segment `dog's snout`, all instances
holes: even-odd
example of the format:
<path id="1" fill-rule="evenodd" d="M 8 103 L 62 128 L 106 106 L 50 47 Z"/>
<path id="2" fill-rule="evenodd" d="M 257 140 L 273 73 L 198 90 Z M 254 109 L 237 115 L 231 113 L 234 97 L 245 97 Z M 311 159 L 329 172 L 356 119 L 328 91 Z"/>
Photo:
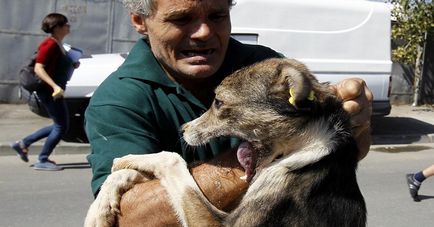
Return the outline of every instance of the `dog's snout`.
<path id="1" fill-rule="evenodd" d="M 179 130 L 179 134 L 184 134 L 185 131 L 183 127 L 182 126 Z"/>
<path id="2" fill-rule="evenodd" d="M 179 132 L 179 133 L 184 134 L 187 129 L 189 128 L 189 124 L 187 123 L 185 124 L 184 124 L 180 127 Z"/>
<path id="3" fill-rule="evenodd" d="M 190 128 L 190 124 L 188 123 L 186 123 L 182 125 L 180 130 L 183 132 L 186 130 L 188 130 Z"/>

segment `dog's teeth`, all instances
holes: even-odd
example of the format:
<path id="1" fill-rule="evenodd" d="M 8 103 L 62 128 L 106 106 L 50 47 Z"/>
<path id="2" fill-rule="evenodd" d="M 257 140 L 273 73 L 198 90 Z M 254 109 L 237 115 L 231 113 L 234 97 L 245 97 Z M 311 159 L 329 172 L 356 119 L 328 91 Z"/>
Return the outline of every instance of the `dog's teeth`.
<path id="1" fill-rule="evenodd" d="M 247 175 L 242 176 L 240 178 L 241 180 L 245 180 L 246 182 L 247 178 Z"/>

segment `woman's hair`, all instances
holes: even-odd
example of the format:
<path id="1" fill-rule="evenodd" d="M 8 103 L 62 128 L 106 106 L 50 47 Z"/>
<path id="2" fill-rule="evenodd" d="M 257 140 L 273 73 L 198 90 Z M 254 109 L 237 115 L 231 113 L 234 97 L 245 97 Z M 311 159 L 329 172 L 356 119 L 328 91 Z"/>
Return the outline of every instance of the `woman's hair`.
<path id="1" fill-rule="evenodd" d="M 59 26 L 63 26 L 68 23 L 68 21 L 67 17 L 62 14 L 58 13 L 51 13 L 46 16 L 43 18 L 41 29 L 46 33 L 53 33 L 55 27 Z"/>
<path id="2" fill-rule="evenodd" d="M 123 0 L 124 5 L 128 10 L 128 11 L 132 13 L 146 16 L 150 16 L 155 6 L 156 0 Z M 228 1 L 230 7 L 234 5 L 236 5 L 235 4 L 234 0 L 228 0 Z"/>

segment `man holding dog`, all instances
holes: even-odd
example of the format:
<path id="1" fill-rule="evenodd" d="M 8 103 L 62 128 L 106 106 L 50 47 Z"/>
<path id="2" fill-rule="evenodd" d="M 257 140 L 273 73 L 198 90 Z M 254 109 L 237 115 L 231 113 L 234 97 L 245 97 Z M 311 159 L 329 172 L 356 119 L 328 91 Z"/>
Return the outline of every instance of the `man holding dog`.
<path id="1" fill-rule="evenodd" d="M 131 21 L 137 32 L 145 36 L 133 47 L 123 65 L 100 85 L 92 98 L 86 113 L 86 130 L 93 152 L 87 157 L 93 169 L 92 189 L 95 195 L 110 172 L 113 159 L 128 154 L 142 154 L 159 152 L 163 150 L 178 152 L 187 162 L 199 161 L 203 163 L 192 168 L 192 173 L 199 185 L 210 201 L 218 207 L 230 209 L 229 205 L 242 195 L 248 185 L 238 178 L 244 174 L 236 161 L 235 152 L 222 152 L 237 149 L 238 141 L 223 138 L 199 148 L 190 148 L 184 145 L 179 127 L 183 124 L 198 117 L 211 105 L 213 98 L 213 90 L 224 77 L 241 68 L 271 57 L 282 57 L 279 53 L 262 46 L 241 44 L 230 37 L 231 27 L 229 11 L 233 4 L 232 0 L 123 0 L 131 15 Z M 132 225 L 155 226 L 175 223 L 176 219 L 159 182 L 151 181 L 136 186 L 123 196 L 121 204 L 122 215 L 118 220 L 120 225 Z M 351 114 L 355 137 L 360 149 L 360 160 L 367 154 L 370 144 L 370 121 L 372 94 L 361 79 L 348 79 L 332 87 L 344 101 L 344 108 Z M 243 143 L 238 149 L 249 149 L 248 145 Z"/>

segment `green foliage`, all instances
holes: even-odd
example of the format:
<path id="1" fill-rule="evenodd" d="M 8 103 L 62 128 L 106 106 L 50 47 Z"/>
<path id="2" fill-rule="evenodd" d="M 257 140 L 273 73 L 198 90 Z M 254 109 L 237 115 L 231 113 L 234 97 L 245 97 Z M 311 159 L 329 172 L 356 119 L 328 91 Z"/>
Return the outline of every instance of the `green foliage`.
<path id="1" fill-rule="evenodd" d="M 399 45 L 392 53 L 392 59 L 395 61 L 415 66 L 418 54 L 425 42 L 425 33 L 428 32 L 434 28 L 434 3 L 430 0 L 389 0 L 393 4 L 392 17 L 395 21 L 392 26 L 392 39 Z"/>

